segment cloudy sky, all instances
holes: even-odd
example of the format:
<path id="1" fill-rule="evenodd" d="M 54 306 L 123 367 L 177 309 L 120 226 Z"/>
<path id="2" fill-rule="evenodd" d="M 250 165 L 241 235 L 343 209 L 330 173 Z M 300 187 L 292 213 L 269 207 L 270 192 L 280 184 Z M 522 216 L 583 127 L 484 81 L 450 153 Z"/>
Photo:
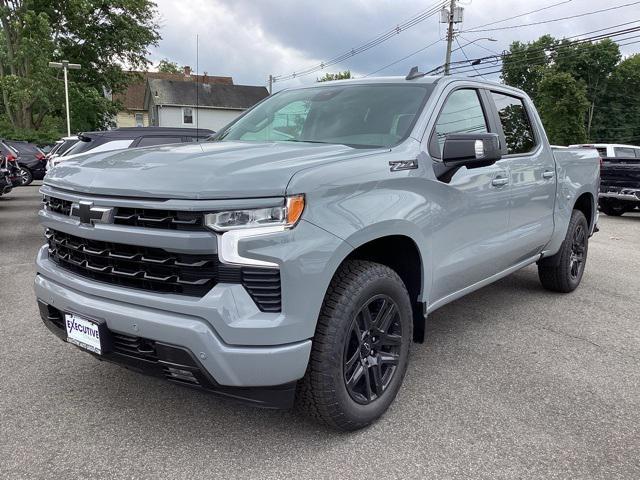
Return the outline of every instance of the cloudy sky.
<path id="1" fill-rule="evenodd" d="M 264 85 L 269 74 L 283 76 L 312 67 L 360 46 L 440 3 L 434 0 L 157 0 L 162 39 L 150 57 L 154 63 L 164 58 L 196 68 L 196 35 L 199 35 L 199 70 L 208 74 L 232 76 L 237 84 Z M 557 37 L 573 36 L 635 20 L 639 22 L 614 29 L 640 26 L 640 1 L 625 0 L 459 0 L 459 5 L 464 6 L 464 22 L 457 27 L 461 30 L 459 41 L 464 48 L 453 52 L 453 60 L 464 60 L 464 52 L 470 58 L 476 58 L 505 50 L 513 40 L 529 41 L 547 32 Z M 350 69 L 355 76 L 367 75 L 432 43 L 436 43 L 417 54 L 380 71 L 377 75 L 405 74 L 413 64 L 425 71 L 443 63 L 445 52 L 445 26 L 439 23 L 438 13 L 412 27 L 402 31 L 380 45 L 325 69 L 330 72 Z M 549 6 L 542 11 L 508 21 L 493 24 L 484 28 L 505 27 L 568 17 L 626 4 L 633 4 L 615 10 L 543 24 L 482 32 L 470 32 L 476 27 Z M 274 83 L 274 90 L 315 81 L 323 72 Z M 640 51 L 640 43 L 621 47 L 626 56 Z M 481 40 L 469 44 L 473 40 L 491 37 L 497 41 Z"/>

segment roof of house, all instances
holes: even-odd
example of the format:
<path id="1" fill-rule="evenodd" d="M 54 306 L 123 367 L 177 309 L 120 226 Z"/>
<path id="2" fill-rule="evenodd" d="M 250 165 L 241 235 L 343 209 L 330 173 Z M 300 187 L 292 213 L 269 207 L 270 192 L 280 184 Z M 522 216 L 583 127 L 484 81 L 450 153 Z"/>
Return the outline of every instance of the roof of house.
<path id="1" fill-rule="evenodd" d="M 234 109 L 247 109 L 269 95 L 267 89 L 262 86 L 208 84 L 198 83 L 197 102 L 195 84 L 165 79 L 148 79 L 148 90 L 149 96 L 153 96 L 153 102 L 157 105 L 169 105 L 192 106 L 210 107 Z"/>
<path id="2" fill-rule="evenodd" d="M 124 108 L 128 110 L 143 110 L 144 106 L 145 92 L 147 83 L 147 79 L 164 79 L 192 83 L 197 79 L 198 83 L 211 84 L 218 84 L 233 85 L 233 81 L 232 77 L 202 75 L 191 75 L 157 72 L 129 72 L 140 75 L 140 81 L 131 83 L 124 92 L 113 95 L 113 100 L 122 102 Z"/>

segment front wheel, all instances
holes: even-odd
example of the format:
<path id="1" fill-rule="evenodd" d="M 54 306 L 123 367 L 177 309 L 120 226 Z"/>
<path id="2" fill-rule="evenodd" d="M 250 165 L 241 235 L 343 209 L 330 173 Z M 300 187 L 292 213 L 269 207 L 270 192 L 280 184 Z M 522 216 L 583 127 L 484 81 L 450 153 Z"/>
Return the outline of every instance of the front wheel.
<path id="1" fill-rule="evenodd" d="M 589 229 L 587 220 L 583 213 L 577 210 L 573 210 L 568 229 L 563 243 L 558 253 L 551 257 L 545 258 L 539 261 L 538 266 L 539 279 L 546 289 L 563 293 L 574 291 L 580 283 L 586 263 L 588 248 Z"/>
<path id="2" fill-rule="evenodd" d="M 410 346 L 412 338 L 412 310 L 406 287 L 395 271 L 383 265 L 366 261 L 346 261 L 336 273 L 326 294 L 313 341 L 311 356 L 305 377 L 298 383 L 297 404 L 310 415 L 330 426 L 343 430 L 356 430 L 373 422 L 385 412 L 394 399 L 402 383 L 407 367 Z"/>

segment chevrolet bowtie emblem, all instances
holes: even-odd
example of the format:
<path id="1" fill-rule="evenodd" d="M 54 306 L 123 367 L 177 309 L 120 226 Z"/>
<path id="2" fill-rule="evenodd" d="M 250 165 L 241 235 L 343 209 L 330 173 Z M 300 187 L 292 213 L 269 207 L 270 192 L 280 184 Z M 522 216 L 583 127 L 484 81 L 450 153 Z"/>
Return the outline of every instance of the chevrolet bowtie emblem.
<path id="1" fill-rule="evenodd" d="M 81 201 L 72 205 L 70 213 L 70 216 L 79 217 L 80 223 L 92 225 L 98 223 L 111 223 L 113 220 L 114 209 L 109 207 L 101 207 L 93 206 L 93 202 L 87 201 Z"/>

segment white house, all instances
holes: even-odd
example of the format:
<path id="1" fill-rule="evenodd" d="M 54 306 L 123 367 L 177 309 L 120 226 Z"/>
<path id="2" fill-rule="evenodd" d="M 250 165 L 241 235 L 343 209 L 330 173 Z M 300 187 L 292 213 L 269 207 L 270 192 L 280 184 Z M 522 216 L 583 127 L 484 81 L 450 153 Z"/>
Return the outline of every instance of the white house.
<path id="1" fill-rule="evenodd" d="M 233 85 L 216 84 L 176 81 L 168 79 L 160 79 L 148 78 L 144 101 L 144 108 L 148 113 L 150 126 L 173 127 L 191 127 L 206 128 L 216 131 L 224 126 L 237 117 L 240 113 L 269 95 L 266 88 L 261 86 Z"/>

